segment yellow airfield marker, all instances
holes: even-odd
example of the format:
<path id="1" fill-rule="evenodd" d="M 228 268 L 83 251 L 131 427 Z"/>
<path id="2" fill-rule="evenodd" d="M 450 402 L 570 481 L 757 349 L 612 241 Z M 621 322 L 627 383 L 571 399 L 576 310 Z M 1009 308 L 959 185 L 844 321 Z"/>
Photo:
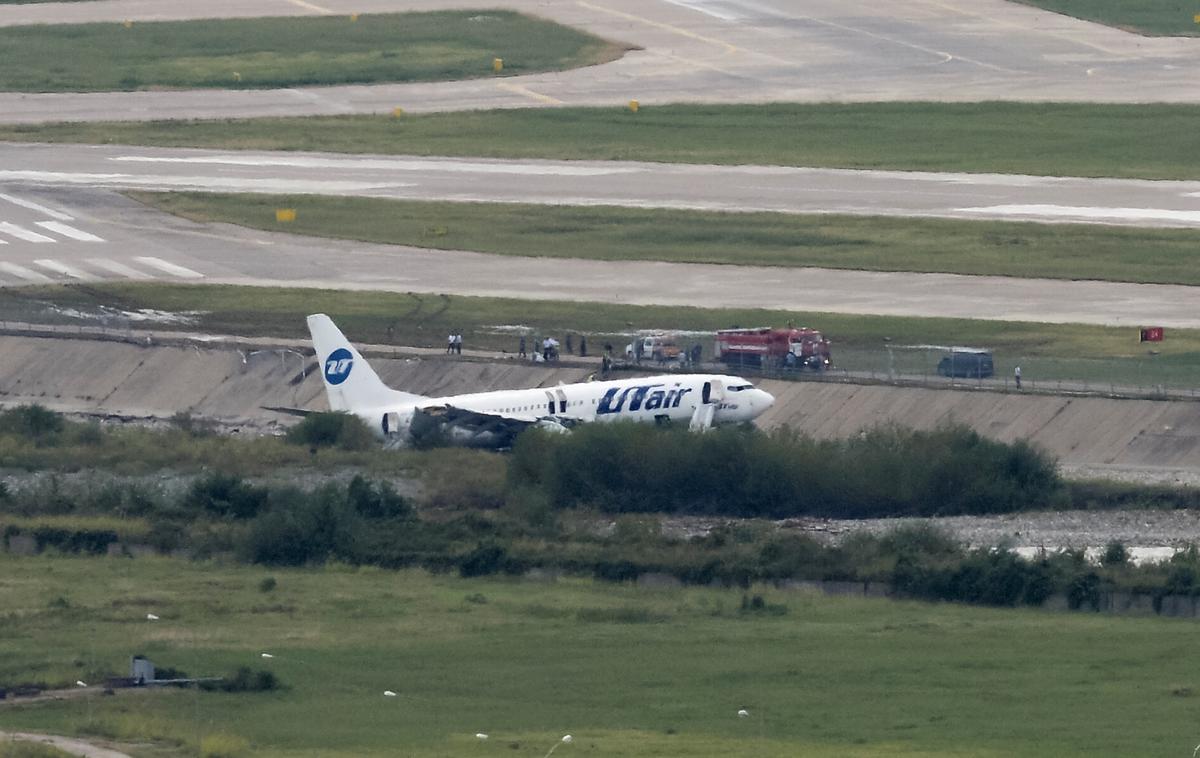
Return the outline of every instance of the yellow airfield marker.
<path id="1" fill-rule="evenodd" d="M 493 70 L 496 74 L 502 72 L 504 64 L 503 63 L 503 59 L 498 57 L 493 59 Z"/>
<path id="2" fill-rule="evenodd" d="M 276 209 L 276 221 L 282 223 L 293 222 L 296 218 L 296 211 L 293 207 L 289 209 Z"/>
<path id="3" fill-rule="evenodd" d="M 637 113 L 639 109 L 639 101 L 635 99 L 629 101 L 628 107 L 630 112 Z"/>

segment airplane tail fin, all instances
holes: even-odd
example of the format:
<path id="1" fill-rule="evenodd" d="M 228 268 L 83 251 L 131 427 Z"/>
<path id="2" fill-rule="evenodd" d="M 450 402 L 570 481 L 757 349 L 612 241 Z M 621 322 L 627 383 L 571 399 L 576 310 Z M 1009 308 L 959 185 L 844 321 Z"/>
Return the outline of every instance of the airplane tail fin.
<path id="1" fill-rule="evenodd" d="M 394 390 L 386 386 L 366 361 L 326 314 L 314 314 L 307 317 L 307 322 L 327 393 L 330 409 L 336 411 L 357 412 L 416 402 L 425 399 L 423 396 Z"/>

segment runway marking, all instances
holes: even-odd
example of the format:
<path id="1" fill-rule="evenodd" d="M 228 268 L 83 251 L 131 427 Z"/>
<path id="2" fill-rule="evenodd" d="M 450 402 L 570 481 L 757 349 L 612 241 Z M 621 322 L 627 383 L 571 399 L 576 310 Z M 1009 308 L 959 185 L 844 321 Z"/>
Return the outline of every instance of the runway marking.
<path id="1" fill-rule="evenodd" d="M 203 190 L 222 189 L 237 191 L 283 194 L 334 194 L 342 192 L 391 189 L 413 185 L 393 182 L 312 181 L 283 179 L 259 179 L 212 176 L 140 176 L 126 174 L 74 173 L 25 170 L 0 170 L 0 180 L 32 181 L 36 182 L 73 185 L 89 185 L 95 187 L 142 187 L 157 188 L 166 187 Z"/>
<path id="2" fill-rule="evenodd" d="M 595 5 L 584 0 L 576 0 L 578 5 L 586 8 L 665 30 L 686 37 L 725 48 L 727 54 L 738 53 L 738 48 L 732 44 L 719 40 L 694 33 L 678 27 L 602 6 Z"/>
<path id="3" fill-rule="evenodd" d="M 39 259 L 32 262 L 40 267 L 64 276 L 75 279 L 84 280 L 94 280 L 94 277 L 80 270 L 61 262 L 49 259 Z"/>
<path id="4" fill-rule="evenodd" d="M 335 12 L 327 8 L 308 2 L 305 0 L 287 0 L 291 3 L 299 7 L 311 10 L 324 15 L 334 15 Z"/>
<path id="5" fill-rule="evenodd" d="M 533 91 L 526 87 L 508 82 L 497 82 L 496 86 L 500 89 L 520 95 L 545 104 L 554 105 L 560 105 L 564 102 L 556 98 Z"/>
<path id="6" fill-rule="evenodd" d="M 86 261 L 91 265 L 97 267 L 130 279 L 151 279 L 153 276 L 144 272 L 139 271 L 122 263 L 110 259 L 98 258 L 90 258 Z"/>
<path id="7" fill-rule="evenodd" d="M 535 175 L 580 176 L 596 176 L 638 172 L 642 169 L 624 167 L 572 166 L 552 163 L 478 162 L 472 161 L 417 159 L 326 158 L 316 157 L 222 155 L 179 158 L 135 155 L 114 157 L 109 160 L 132 162 L 207 164 L 263 167 L 268 166 L 281 166 L 307 168 L 361 169 L 375 169 L 393 171 L 427 171 Z M 385 185 L 371 184 L 366 187 L 411 187 L 415 184 L 390 182 Z"/>
<path id="8" fill-rule="evenodd" d="M 204 278 L 204 275 L 191 269 L 166 261 L 156 257 L 136 257 L 135 260 L 143 264 L 178 277 L 191 279 L 200 278 Z"/>
<path id="9" fill-rule="evenodd" d="M 66 237 L 80 241 L 91 242 L 104 242 L 105 240 L 98 236 L 57 221 L 40 221 L 34 223 L 50 231 L 56 232 Z"/>
<path id="10" fill-rule="evenodd" d="M 984 207 L 958 208 L 958 212 L 1006 216 L 1010 215 L 1037 216 L 1052 218 L 1077 218 L 1130 221 L 1140 220 L 1153 221 L 1170 221 L 1200 223 L 1200 210 L 1195 211 L 1145 208 L 1100 207 L 1080 207 L 1039 204 L 1031 205 L 1003 205 Z"/>
<path id="11" fill-rule="evenodd" d="M 1017 23 L 1008 19 L 967 11 L 936 0 L 919 0 L 928 4 L 971 18 L 983 19 L 992 24 L 1014 28 L 1024 31 L 1040 34 L 1094 49 L 1107 54 L 1116 56 L 1124 60 L 1137 60 L 1126 52 L 1119 51 L 1062 33 L 1049 31 L 1033 26 Z M 1038 11 L 1056 16 L 1062 15 L 1031 7 L 1028 11 Z M 1070 20 L 1091 24 L 1095 23 L 1073 18 Z"/>
<path id="12" fill-rule="evenodd" d="M 34 202 L 15 197 L 7 194 L 0 193 L 0 198 L 11 203 L 28 209 L 37 211 L 51 218 L 63 221 L 70 221 L 74 218 L 69 215 Z"/>
<path id="13" fill-rule="evenodd" d="M 42 283 L 53 282 L 51 278 L 43 274 L 31 270 L 19 265 L 7 262 L 0 262 L 0 271 L 7 273 L 27 281 Z"/>
<path id="14" fill-rule="evenodd" d="M 811 22 L 867 36 L 876 39 L 912 49 L 942 58 L 941 63 L 947 63 L 953 60 L 960 60 L 981 67 L 1004 73 L 1015 74 L 1017 71 L 992 64 L 920 45 L 885 35 L 823 19 L 807 16 L 802 18 Z"/>
<path id="15" fill-rule="evenodd" d="M 667 3 L 692 10 L 726 21 L 737 21 L 745 17 L 734 13 L 724 13 L 712 8 L 706 6 L 705 0 L 663 0 Z"/>
<path id="16" fill-rule="evenodd" d="M 22 240 L 34 243 L 52 243 L 57 241 L 53 238 L 9 222 L 0 222 L 0 231 Z"/>

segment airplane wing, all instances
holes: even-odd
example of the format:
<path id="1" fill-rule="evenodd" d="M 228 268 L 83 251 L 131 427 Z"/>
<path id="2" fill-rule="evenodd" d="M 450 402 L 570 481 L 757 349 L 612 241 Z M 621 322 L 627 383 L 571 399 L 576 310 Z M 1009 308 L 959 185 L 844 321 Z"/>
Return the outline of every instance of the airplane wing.
<path id="1" fill-rule="evenodd" d="M 448 434 L 451 439 L 470 446 L 496 446 L 503 447 L 511 445 L 519 433 L 532 426 L 555 432 L 565 432 L 577 423 L 577 419 L 549 415 L 539 416 L 524 414 L 502 414 L 470 410 L 450 405 L 420 407 L 416 409 L 411 430 L 412 435 L 418 439 L 431 435 Z"/>
<path id="2" fill-rule="evenodd" d="M 282 414 L 301 417 L 305 417 L 317 412 L 307 409 L 290 407 L 274 406 L 259 406 L 264 410 L 270 411 Z"/>
<path id="3" fill-rule="evenodd" d="M 486 433 L 515 434 L 541 421 L 538 417 L 527 415 L 489 413 L 465 409 L 450 405 L 430 406 L 418 408 L 418 412 L 445 425 L 471 433 Z"/>

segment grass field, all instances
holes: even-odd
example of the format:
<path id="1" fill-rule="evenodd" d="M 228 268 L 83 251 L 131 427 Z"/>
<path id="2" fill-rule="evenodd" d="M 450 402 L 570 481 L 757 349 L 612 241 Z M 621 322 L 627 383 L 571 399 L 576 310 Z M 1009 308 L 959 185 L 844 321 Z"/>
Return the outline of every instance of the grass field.
<path id="1" fill-rule="evenodd" d="M 0 728 L 104 734 L 135 742 L 156 739 L 155 755 L 194 753 L 198 740 L 218 733 L 249 746 L 254 755 L 542 756 L 565 733 L 575 738 L 555 755 L 664 756 L 1154 756 L 1184 754 L 1196 741 L 1196 672 L 1182 665 L 1193 645 L 1192 623 L 814 597 L 756 589 L 783 613 L 741 613 L 741 590 L 650 590 L 565 579 L 549 584 L 350 569 L 272 570 L 277 589 L 259 591 L 268 571 L 166 559 L 0 558 L 6 608 L 0 679 L 71 682 L 126 668 L 131 652 L 194 674 L 221 674 L 237 666 L 270 667 L 288 688 L 282 692 L 249 694 L 173 692 L 0 708 Z"/>
<path id="2" fill-rule="evenodd" d="M 318 311 L 330 314 L 355 343 L 440 347 L 451 329 L 463 332 L 467 347 L 516 352 L 516 325 L 535 335 L 587 334 L 593 356 L 608 339 L 620 350 L 634 329 L 711 331 L 736 325 L 783 325 L 789 322 L 819 328 L 834 341 L 835 363 L 846 370 L 888 372 L 888 346 L 953 344 L 991 347 L 996 353 L 997 371 L 1006 375 L 1019 360 L 1029 381 L 1076 379 L 1102 383 L 1159 384 L 1193 387 L 1200 364 L 1200 331 L 1169 329 L 1167 340 L 1156 345 L 1157 355 L 1150 355 L 1135 329 L 976 320 L 863 316 L 805 312 L 630 306 L 607 303 L 573 303 L 373 292 L 370 297 L 343 291 L 217 286 L 173 285 L 158 283 L 16 288 L 0 289 L 0 320 L 76 323 L 71 317 L 53 315 L 61 308 L 97 312 L 104 308 L 128 310 L 202 311 L 195 326 L 163 327 L 249 336 L 307 337 L 304 316 Z M 898 371 L 932 371 L 940 352 L 893 350 Z M 122 328 L 122 318 L 109 318 L 109 324 Z"/>
<path id="3" fill-rule="evenodd" d="M 1129 31 L 1155 36 L 1195 36 L 1200 34 L 1200 26 L 1193 19 L 1200 11 L 1200 6 L 1191 0 L 1017 0 L 1024 3 L 1063 14 L 1097 22 Z"/>
<path id="4" fill-rule="evenodd" d="M 503 58 L 506 75 L 564 69 L 612 60 L 622 55 L 622 47 L 550 22 L 506 11 L 454 11 L 442 12 L 308 18 L 271 18 L 122 24 L 35 25 L 0 29 L 0 90 L 40 92 L 125 90 L 204 87 L 255 88 L 385 82 L 435 81 L 493 76 L 493 58 Z"/>
<path id="5" fill-rule="evenodd" d="M 1200 233 L 1193 230 L 1125 229 L 1106 226 L 765 213 L 739 213 L 477 203 L 444 203 L 337 197 L 193 193 L 130 193 L 138 200 L 193 220 L 232 223 L 267 230 L 450 250 L 467 250 L 513 255 L 614 260 L 638 260 L 778 266 L 805 266 L 886 271 L 904 271 L 1200 285 Z M 297 220 L 285 225 L 275 221 L 276 208 L 296 208 Z"/>
<path id="6" fill-rule="evenodd" d="M 1180 179 L 1200 179 L 1200 155 L 1193 139 L 1200 106 L 1183 105 L 1029 104 L 991 102 L 968 104 L 911 103 L 738 105 L 734 106 L 682 105 L 643 107 L 636 115 L 620 108 L 521 109 L 403 116 L 350 116 L 216 121 L 26 125 L 0 126 L 0 139 L 39 142 L 73 142 L 254 149 L 309 150 L 362 153 L 652 161 L 690 163 L 791 165 L 800 166 Z"/>

